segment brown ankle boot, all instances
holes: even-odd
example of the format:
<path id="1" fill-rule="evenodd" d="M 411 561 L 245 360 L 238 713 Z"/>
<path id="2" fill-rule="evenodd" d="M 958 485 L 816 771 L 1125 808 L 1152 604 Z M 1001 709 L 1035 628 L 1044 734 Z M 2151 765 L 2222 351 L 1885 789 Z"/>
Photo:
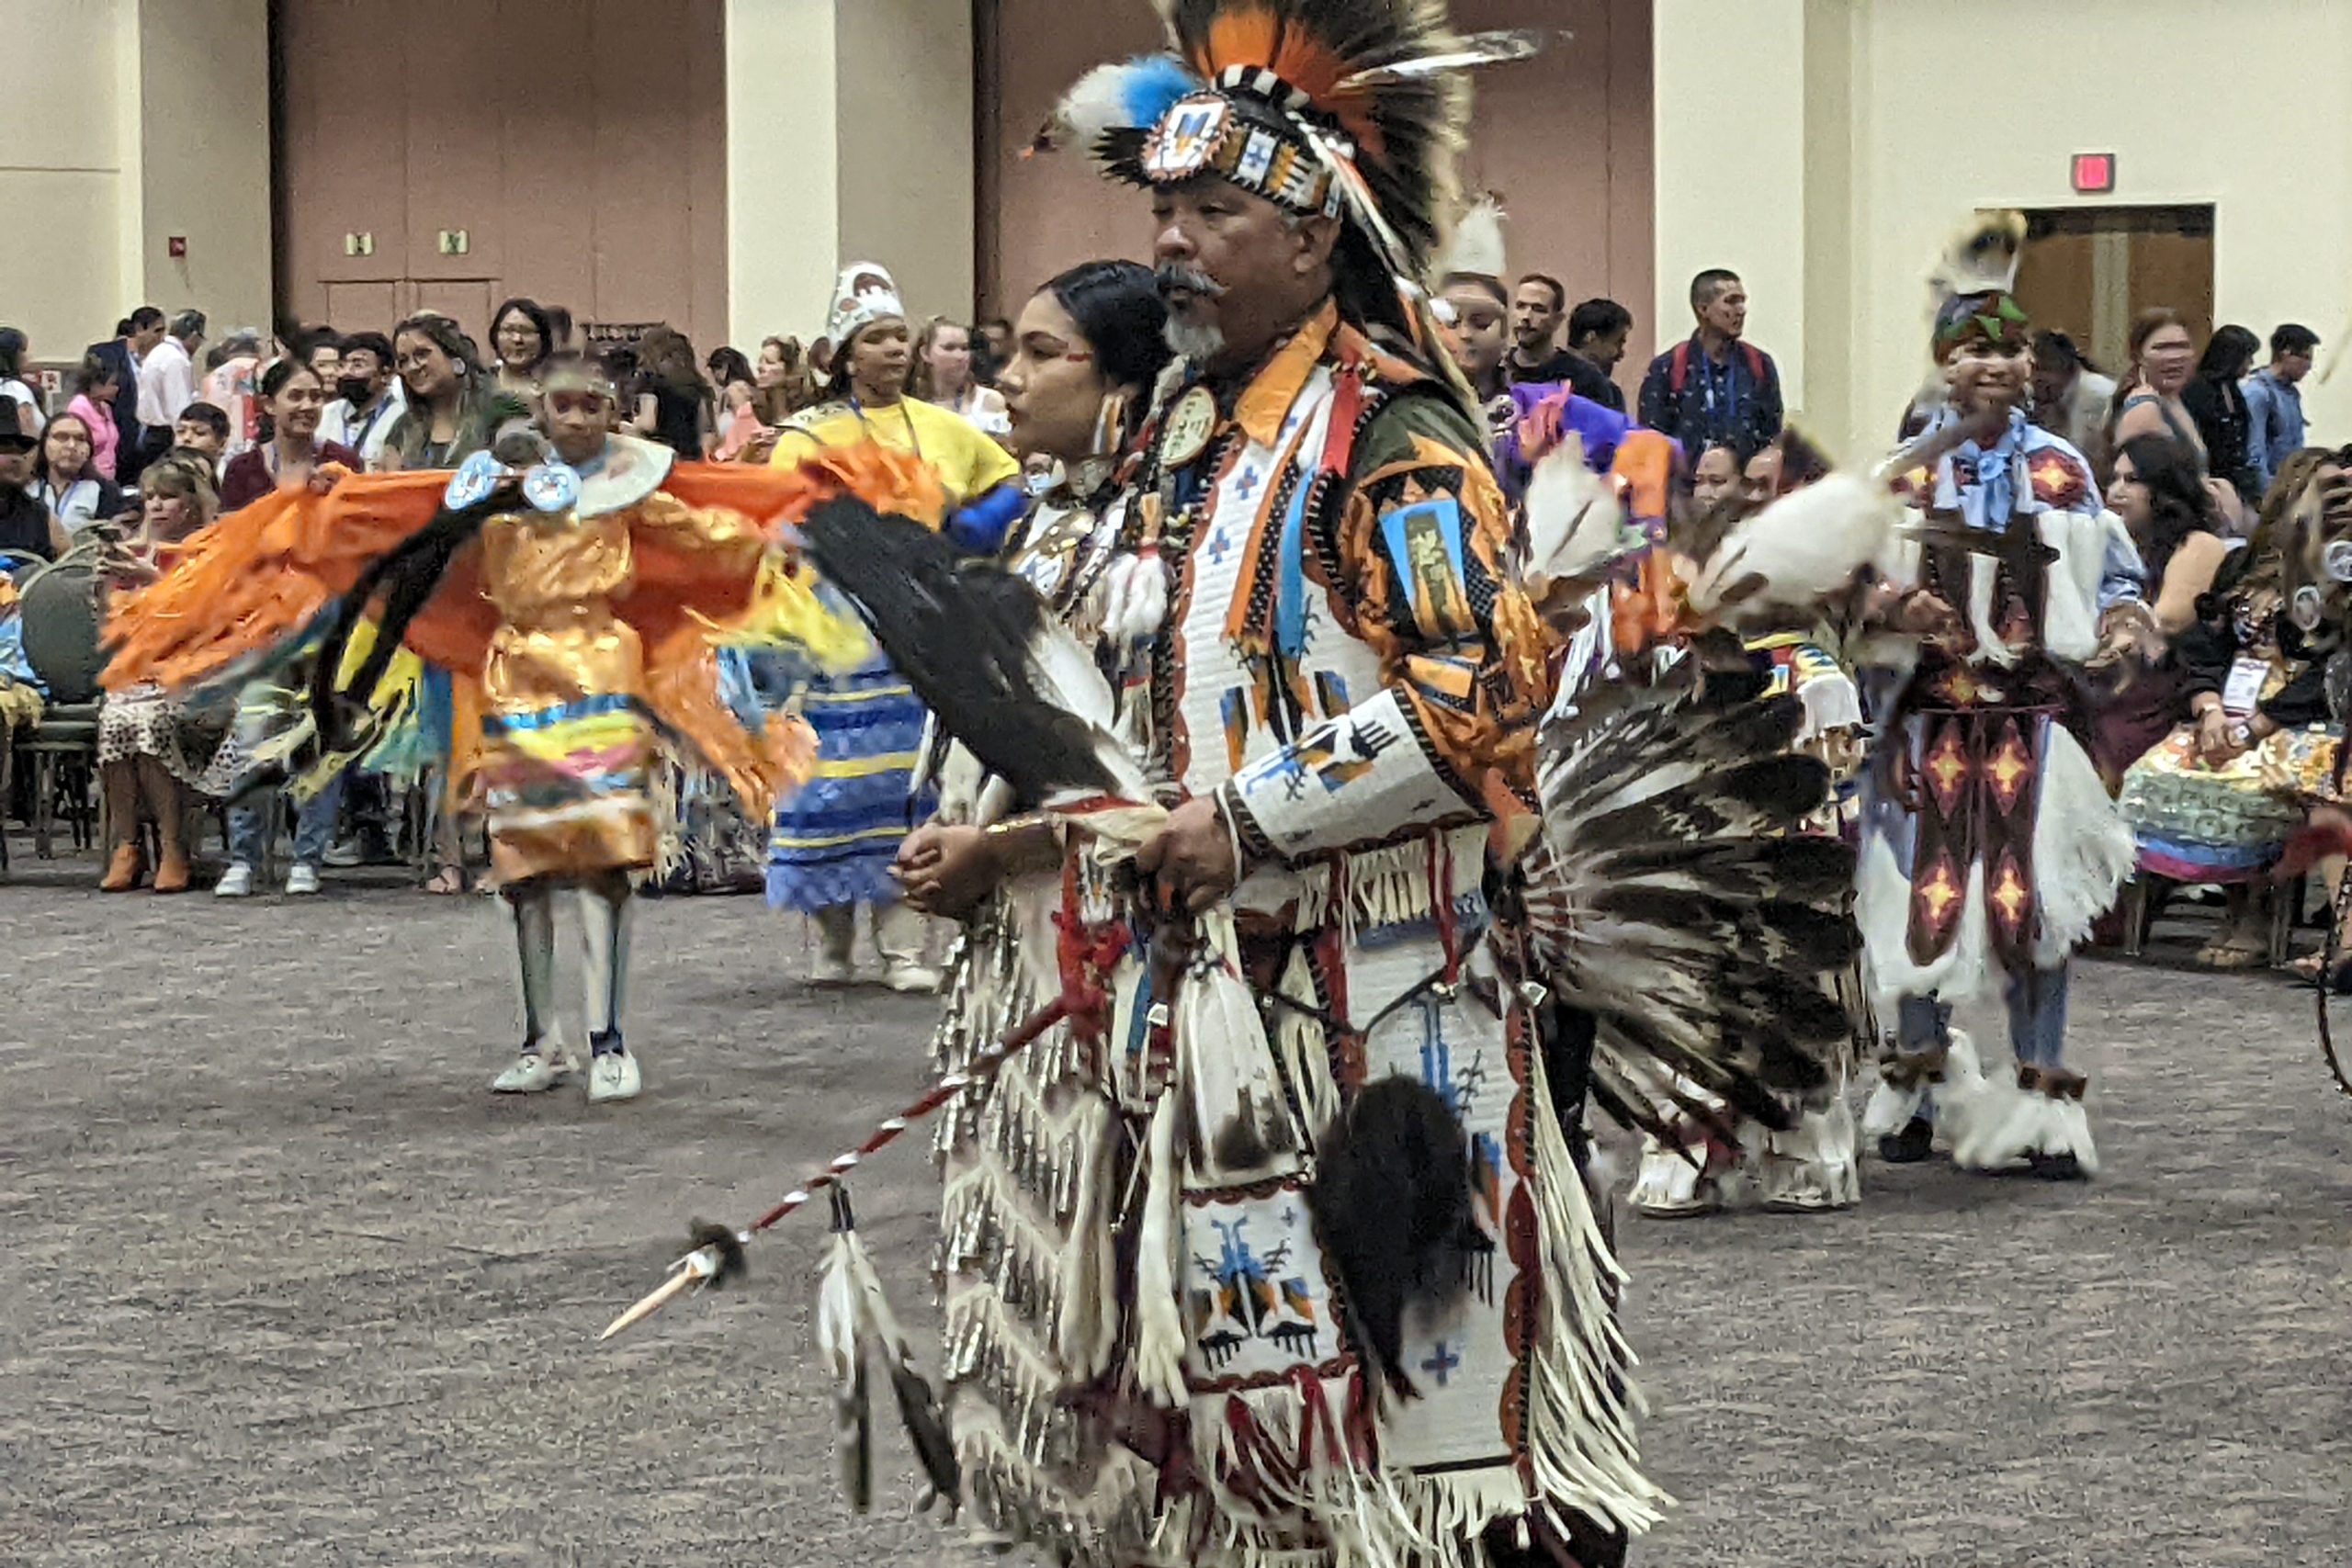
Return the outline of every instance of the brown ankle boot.
<path id="1" fill-rule="evenodd" d="M 131 890 L 138 886 L 142 869 L 142 856 L 136 842 L 125 842 L 118 845 L 111 855 L 107 871 L 99 886 L 101 892 L 114 893 Z"/>
<path id="2" fill-rule="evenodd" d="M 153 885 L 153 890 L 158 894 L 172 894 L 187 891 L 190 883 L 190 866 L 184 849 L 176 844 L 166 844 L 162 849 L 159 865 Z"/>

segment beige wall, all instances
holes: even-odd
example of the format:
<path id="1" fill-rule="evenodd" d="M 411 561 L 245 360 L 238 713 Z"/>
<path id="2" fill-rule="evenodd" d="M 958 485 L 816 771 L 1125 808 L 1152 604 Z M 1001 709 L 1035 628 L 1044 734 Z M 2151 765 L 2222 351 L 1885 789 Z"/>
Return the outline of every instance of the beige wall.
<path id="1" fill-rule="evenodd" d="M 729 255 L 730 340 L 748 353 L 767 334 L 797 335 L 806 342 L 821 331 L 827 299 L 838 269 L 835 131 L 834 0 L 729 0 L 726 20 L 727 64 Z"/>
<path id="2" fill-rule="evenodd" d="M 140 186 L 143 207 L 140 294 L 168 310 L 185 303 L 207 310 L 216 328 L 233 323 L 267 328 L 273 320 L 268 12 L 266 0 L 144 0 L 138 6 L 141 106 Z M 187 238 L 185 259 L 167 254 L 169 236 Z M 105 336 L 117 310 L 88 336 Z"/>
<path id="3" fill-rule="evenodd" d="M 1924 278 L 1946 238 L 1979 206 L 2072 206 L 2068 158 L 2076 151 L 2115 152 L 2120 178 L 2115 204 L 2214 204 L 2215 318 L 2267 333 L 2281 320 L 2301 320 L 2326 337 L 2322 367 L 2352 330 L 2352 77 L 2313 65 L 2352 53 L 2352 6 L 2319 0 L 1657 0 L 1657 297 L 1663 312 L 1697 266 L 1722 262 L 1746 273 L 1752 299 L 1749 335 L 1781 360 L 1792 408 L 1851 457 L 1883 444 L 1927 367 Z M 2305 387 L 2316 434 L 2352 436 L 2352 373 Z M 1724 92 L 1725 60 L 1738 61 L 1738 92 Z"/>
<path id="4" fill-rule="evenodd" d="M 0 266 L 10 282 L 0 313 L 29 333 L 37 359 L 68 361 L 138 303 L 203 309 L 215 319 L 266 322 L 270 288 L 266 0 L 6 0 L 0 8 L 10 39 L 10 148 L 0 165 Z M 166 238 L 176 233 L 189 240 L 186 263 L 166 256 Z"/>
<path id="5" fill-rule="evenodd" d="M 0 321 L 28 332 L 36 358 L 60 361 L 107 333 L 128 308 L 136 287 L 123 237 L 123 213 L 137 211 L 135 136 L 125 141 L 118 112 L 128 104 L 135 125 L 135 62 L 136 8 L 99 0 L 6 0 L 5 11 L 19 50 L 29 39 L 39 40 L 30 62 L 18 53 L 11 88 L 13 148 L 0 172 L 0 273 L 9 279 Z"/>
<path id="6" fill-rule="evenodd" d="M 1605 293 L 1628 304 L 1638 321 L 1629 364 L 1645 351 L 1650 329 L 1650 0 L 1455 0 L 1454 19 L 1463 29 L 1533 27 L 1569 33 L 1534 61 L 1485 70 L 1476 76 L 1473 139 L 1463 169 L 1466 187 L 1498 193 L 1509 212 L 1509 261 L 1515 272 L 1542 271 L 1562 276 L 1573 300 Z M 989 306 L 1009 310 L 1046 277 L 1079 261 L 1103 256 L 1144 256 L 1152 242 L 1143 197 L 1101 181 L 1075 150 L 1043 158 L 1023 154 L 1063 92 L 1091 66 L 1164 47 L 1164 33 L 1144 0 L 992 0 L 993 35 L 983 39 L 983 292 Z"/>
<path id="7" fill-rule="evenodd" d="M 968 320 L 974 304 L 973 48 L 970 0 L 841 0 L 836 14 L 836 95 L 842 116 L 838 158 L 840 246 L 842 261 L 877 260 L 891 269 L 915 320 L 941 313 Z"/>
<path id="8" fill-rule="evenodd" d="M 840 265 L 870 259 L 891 269 L 916 320 L 936 313 L 968 317 L 973 303 L 972 39 L 970 0 L 730 0 L 728 12 L 729 254 L 734 341 L 748 349 L 765 334 L 791 333 L 808 341 L 821 332 Z"/>

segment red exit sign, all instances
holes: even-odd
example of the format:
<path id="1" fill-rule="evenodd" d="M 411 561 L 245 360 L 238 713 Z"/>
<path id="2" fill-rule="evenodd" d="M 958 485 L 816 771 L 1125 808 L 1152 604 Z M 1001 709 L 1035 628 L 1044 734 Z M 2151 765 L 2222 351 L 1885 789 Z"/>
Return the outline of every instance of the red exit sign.
<path id="1" fill-rule="evenodd" d="M 2116 156 L 2110 152 L 2084 152 L 2073 155 L 2071 166 L 2072 183 L 2075 192 L 2085 195 L 2111 193 L 2115 187 Z"/>

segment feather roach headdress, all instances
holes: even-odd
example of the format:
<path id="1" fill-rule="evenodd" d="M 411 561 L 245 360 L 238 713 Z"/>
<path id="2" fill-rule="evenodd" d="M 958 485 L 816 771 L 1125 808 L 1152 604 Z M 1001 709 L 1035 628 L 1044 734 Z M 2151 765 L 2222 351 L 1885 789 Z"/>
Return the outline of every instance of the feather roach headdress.
<path id="1" fill-rule="evenodd" d="M 1171 52 L 1100 68 L 1076 84 L 1040 138 L 1040 145 L 1077 143 L 1111 176 L 1144 187 L 1178 185 L 1204 176 L 1221 177 L 1302 215 L 1340 215 L 1346 221 L 1339 258 L 1343 300 L 1363 319 L 1418 333 L 1396 293 L 1426 277 L 1456 204 L 1455 163 L 1468 127 L 1470 67 L 1533 54 L 1543 36 L 1532 30 L 1463 36 L 1451 30 L 1442 0 L 1155 0 L 1169 28 Z"/>
<path id="2" fill-rule="evenodd" d="M 2027 220 L 2019 211 L 2005 210 L 1981 214 L 1953 237 L 1929 279 L 1934 355 L 1939 364 L 1963 344 L 1979 337 L 2023 351 L 2030 320 L 2012 291 L 2027 232 Z"/>

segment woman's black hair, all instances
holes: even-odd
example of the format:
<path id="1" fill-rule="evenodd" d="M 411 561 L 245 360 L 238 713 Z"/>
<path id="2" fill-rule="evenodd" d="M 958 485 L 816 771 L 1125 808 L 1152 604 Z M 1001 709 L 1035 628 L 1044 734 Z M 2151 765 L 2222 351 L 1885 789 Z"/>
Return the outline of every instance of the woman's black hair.
<path id="1" fill-rule="evenodd" d="M 2117 457 L 2131 458 L 2136 479 L 2147 487 L 2151 495 L 2151 517 L 2146 538 L 2139 543 L 2151 592 L 2160 586 L 2169 559 L 2181 543 L 2193 533 L 2214 531 L 2210 500 L 2192 452 L 2168 434 L 2150 433 L 2132 437 L 2122 444 Z"/>
<path id="2" fill-rule="evenodd" d="M 0 378 L 17 378 L 22 377 L 24 357 L 28 348 L 28 339 L 21 330 L 11 327 L 0 327 Z"/>
<path id="3" fill-rule="evenodd" d="M 2224 325 L 2215 331 L 2201 355 L 2196 372 L 2198 378 L 2212 381 L 2237 381 L 2248 373 L 2262 344 L 2255 333 L 2244 326 L 2233 323 Z"/>
<path id="4" fill-rule="evenodd" d="M 276 360 L 265 371 L 258 383 L 258 395 L 265 404 L 274 400 L 296 375 L 307 375 L 318 380 L 317 374 L 305 356 L 285 355 Z M 275 439 L 274 416 L 265 408 L 258 418 L 255 434 L 256 444 L 265 445 Z"/>
<path id="5" fill-rule="evenodd" d="M 721 389 L 735 381 L 754 382 L 755 377 L 751 362 L 741 350 L 730 346 L 722 346 L 711 352 L 705 365 L 713 382 Z"/>
<path id="6" fill-rule="evenodd" d="M 539 335 L 538 355 L 525 368 L 535 371 L 556 348 L 556 339 L 552 323 L 547 310 L 535 300 L 522 296 L 507 299 L 497 307 L 489 320 L 488 339 L 492 354 L 498 355 L 499 349 L 497 340 L 499 328 L 509 314 L 518 312 L 526 316 Z"/>
<path id="7" fill-rule="evenodd" d="M 322 750 L 331 752 L 345 749 L 353 737 L 348 720 L 354 708 L 365 708 L 414 618 L 438 587 L 452 561 L 491 517 L 522 508 L 518 479 L 501 483 L 483 500 L 461 510 L 441 509 L 423 528 L 366 567 L 351 592 L 343 596 L 322 645 L 311 685 L 310 703 Z M 379 592 L 384 604 L 373 646 L 348 683 L 337 681 L 353 632 Z"/>
<path id="8" fill-rule="evenodd" d="M 1167 309 L 1150 268 L 1130 260 L 1096 260 L 1080 264 L 1055 276 L 1044 286 L 1078 326 L 1104 381 L 1113 387 L 1136 387 L 1144 395 L 1129 400 L 1121 444 L 1133 438 L 1148 411 L 1151 391 L 1172 355 L 1165 336 Z"/>

